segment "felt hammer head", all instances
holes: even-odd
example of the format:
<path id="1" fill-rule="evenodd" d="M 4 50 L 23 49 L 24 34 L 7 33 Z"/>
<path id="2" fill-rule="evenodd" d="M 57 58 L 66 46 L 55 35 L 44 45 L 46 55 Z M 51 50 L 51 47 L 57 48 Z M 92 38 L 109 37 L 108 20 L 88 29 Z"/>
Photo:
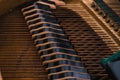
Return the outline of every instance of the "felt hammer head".
<path id="1" fill-rule="evenodd" d="M 44 2 L 40 1 L 36 2 L 39 3 L 50 6 L 51 9 L 56 9 L 56 5 Z"/>
<path id="2" fill-rule="evenodd" d="M 64 6 L 65 4 L 65 2 L 58 0 L 49 0 L 55 2 L 56 5 L 59 6 Z"/>
<path id="3" fill-rule="evenodd" d="M 62 1 L 58 0 L 40 0 L 37 2 L 39 2 L 46 5 L 50 6 L 51 9 L 56 9 L 56 6 L 64 6 L 66 4 Z"/>

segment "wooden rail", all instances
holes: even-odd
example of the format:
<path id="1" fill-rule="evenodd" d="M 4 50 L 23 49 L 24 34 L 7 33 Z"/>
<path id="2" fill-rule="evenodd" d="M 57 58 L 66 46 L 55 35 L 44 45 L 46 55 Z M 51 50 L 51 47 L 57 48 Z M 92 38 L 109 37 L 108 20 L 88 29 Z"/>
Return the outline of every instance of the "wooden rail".
<path id="1" fill-rule="evenodd" d="M 0 80 L 3 80 L 2 77 L 1 71 L 0 73 Z"/>

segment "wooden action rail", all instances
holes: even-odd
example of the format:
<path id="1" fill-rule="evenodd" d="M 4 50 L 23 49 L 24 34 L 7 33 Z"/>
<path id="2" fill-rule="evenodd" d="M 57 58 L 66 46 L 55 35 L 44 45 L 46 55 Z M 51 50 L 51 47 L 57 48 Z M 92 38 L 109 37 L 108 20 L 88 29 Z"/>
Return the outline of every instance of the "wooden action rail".
<path id="1" fill-rule="evenodd" d="M 48 78 L 52 80 L 90 80 L 90 76 L 87 72 L 87 70 L 84 66 L 84 65 L 81 61 L 79 56 L 77 54 L 68 38 L 65 34 L 65 33 L 62 28 L 59 24 L 58 20 L 57 19 L 52 12 L 51 9 L 55 9 L 56 5 L 62 5 L 61 4 L 62 2 L 58 0 L 54 1 L 56 0 L 42 0 L 26 5 L 22 10 L 22 12 L 28 25 L 28 27 L 32 36 L 32 40 L 33 39 L 41 59 L 43 62 L 43 67 L 44 65 L 48 73 Z M 57 3 L 56 1 L 60 2 L 60 4 Z"/>
<path id="2" fill-rule="evenodd" d="M 110 23 L 110 27 L 112 27 L 115 32 L 120 36 L 119 34 L 120 32 L 120 18 L 108 5 L 102 0 L 94 0 L 91 5 L 94 9 L 96 11 L 100 14 L 101 14 L 101 15 L 105 20 L 109 25 Z"/>

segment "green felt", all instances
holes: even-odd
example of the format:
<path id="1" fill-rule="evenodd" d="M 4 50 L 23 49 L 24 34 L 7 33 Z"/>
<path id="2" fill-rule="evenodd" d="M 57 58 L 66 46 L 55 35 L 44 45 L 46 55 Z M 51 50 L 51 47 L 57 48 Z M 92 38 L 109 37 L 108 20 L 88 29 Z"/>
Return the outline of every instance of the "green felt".
<path id="1" fill-rule="evenodd" d="M 105 66 L 106 66 L 106 64 L 110 61 L 112 61 L 120 57 L 120 51 L 117 51 L 116 53 L 109 57 L 102 60 L 102 65 Z"/>

